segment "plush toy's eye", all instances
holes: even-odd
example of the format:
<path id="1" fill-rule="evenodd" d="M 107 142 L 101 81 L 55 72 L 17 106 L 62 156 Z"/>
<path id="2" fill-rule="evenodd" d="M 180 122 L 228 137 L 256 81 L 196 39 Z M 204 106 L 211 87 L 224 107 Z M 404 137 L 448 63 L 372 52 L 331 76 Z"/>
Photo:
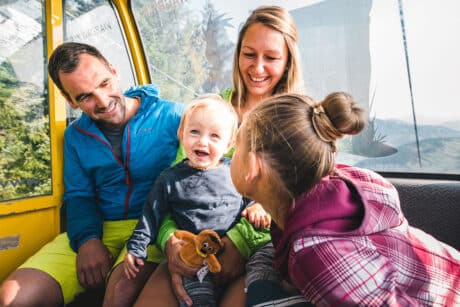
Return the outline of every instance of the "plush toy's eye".
<path id="1" fill-rule="evenodd" d="M 209 244 L 207 243 L 209 242 L 203 242 L 202 245 L 204 248 L 207 248 Z"/>
<path id="2" fill-rule="evenodd" d="M 210 246 L 206 249 L 210 252 L 211 252 L 215 249 L 211 246 Z"/>

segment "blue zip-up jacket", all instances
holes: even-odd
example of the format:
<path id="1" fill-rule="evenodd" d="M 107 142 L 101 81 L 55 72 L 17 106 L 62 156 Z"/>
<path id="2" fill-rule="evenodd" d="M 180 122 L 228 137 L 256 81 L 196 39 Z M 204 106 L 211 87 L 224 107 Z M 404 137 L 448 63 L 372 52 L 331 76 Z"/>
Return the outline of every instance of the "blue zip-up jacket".
<path id="1" fill-rule="evenodd" d="M 177 131 L 184 105 L 179 103 L 162 100 L 159 96 L 158 88 L 154 84 L 129 88 L 125 93 L 127 97 L 139 97 L 141 102 L 138 112 L 129 120 L 124 129 L 122 143 L 122 158 L 117 157 L 107 139 L 94 122 L 84 114 L 67 128 L 64 135 L 64 179 L 65 185 L 64 202 L 67 208 L 67 231 L 72 249 L 77 252 L 80 245 L 92 238 L 102 238 L 102 227 L 103 221 L 111 220 L 136 219 L 142 214 L 142 208 L 149 191 L 162 170 L 170 166 L 175 157 L 179 145 Z"/>

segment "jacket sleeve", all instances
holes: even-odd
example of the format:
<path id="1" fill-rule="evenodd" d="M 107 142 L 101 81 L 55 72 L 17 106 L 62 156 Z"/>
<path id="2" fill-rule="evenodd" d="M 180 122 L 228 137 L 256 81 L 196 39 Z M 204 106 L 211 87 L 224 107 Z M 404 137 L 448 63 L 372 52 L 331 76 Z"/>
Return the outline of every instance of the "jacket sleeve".
<path id="1" fill-rule="evenodd" d="M 268 229 L 260 231 L 255 230 L 252 224 L 245 218 L 241 218 L 239 222 L 227 232 L 227 235 L 234 244 L 242 256 L 247 259 L 262 246 L 270 241 L 270 234 Z M 164 253 L 166 244 L 169 238 L 178 227 L 170 215 L 167 215 L 162 222 L 158 235 L 156 244 L 159 246 Z"/>
<path id="2" fill-rule="evenodd" d="M 254 229 L 253 225 L 243 216 L 238 223 L 227 232 L 227 235 L 234 244 L 239 251 L 242 256 L 247 259 L 256 251 L 262 246 L 271 240 L 270 233 L 268 228 L 260 231 Z"/>
<path id="3" fill-rule="evenodd" d="M 163 254 L 165 253 L 165 249 L 167 241 L 174 232 L 174 231 L 178 229 L 177 225 L 170 214 L 167 214 L 163 220 L 160 227 L 156 244 L 162 250 Z"/>
<path id="4" fill-rule="evenodd" d="M 103 221 L 101 212 L 97 206 L 95 199 L 95 188 L 93 182 L 83 169 L 80 162 L 77 154 L 74 150 L 70 142 L 65 139 L 64 144 L 64 179 L 65 185 L 64 202 L 66 213 L 66 226 L 71 248 L 76 252 L 83 243 L 90 239 L 102 237 L 102 225 Z"/>
<path id="5" fill-rule="evenodd" d="M 67 234 L 69 238 L 71 248 L 77 253 L 80 246 L 87 241 L 93 238 L 102 238 L 102 216 L 92 199 L 80 197 L 81 198 L 72 198 L 65 202 L 67 218 Z"/>
<path id="6" fill-rule="evenodd" d="M 365 238 L 346 239 L 346 238 L 311 237 L 295 241 L 296 252 L 291 248 L 288 267 L 290 278 L 296 288 L 300 290 L 305 298 L 312 303 L 320 305 L 353 306 L 380 306 L 385 305 L 414 306 L 419 305 L 403 291 L 399 291 L 396 279 L 398 272 L 388 258 L 384 256 L 365 242 Z"/>
<path id="7" fill-rule="evenodd" d="M 154 186 L 150 191 L 144 204 L 142 216 L 140 217 L 131 237 L 127 243 L 128 252 L 137 257 L 143 259 L 147 259 L 147 246 L 156 241 L 158 232 L 160 227 L 160 223 L 169 211 L 169 205 L 168 205 L 165 185 L 162 174 L 160 175 L 155 182 Z"/>

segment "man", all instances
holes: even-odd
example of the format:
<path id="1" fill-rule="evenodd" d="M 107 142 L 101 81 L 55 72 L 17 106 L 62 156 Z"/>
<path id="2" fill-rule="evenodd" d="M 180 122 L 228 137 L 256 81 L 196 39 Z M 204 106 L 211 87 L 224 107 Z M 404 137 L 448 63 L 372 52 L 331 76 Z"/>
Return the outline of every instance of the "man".
<path id="1" fill-rule="evenodd" d="M 8 277 L 0 290 L 0 306 L 60 306 L 73 300 L 76 295 L 87 289 L 103 287 L 108 277 L 104 306 L 131 306 L 140 291 L 161 258 L 159 252 L 151 251 L 147 262 L 134 280 L 127 280 L 120 265 L 126 252 L 124 248 L 126 240 L 130 237 L 141 213 L 144 201 L 158 174 L 175 160 L 178 146 L 177 131 L 184 105 L 159 99 L 157 87 L 150 85 L 131 88 L 123 94 L 120 88 L 117 71 L 95 47 L 79 43 L 64 43 L 57 48 L 50 57 L 48 68 L 49 74 L 72 108 L 82 110 L 83 115 L 66 129 L 64 139 L 64 179 L 65 185 L 64 202 L 67 208 L 67 233 L 59 235 Z"/>

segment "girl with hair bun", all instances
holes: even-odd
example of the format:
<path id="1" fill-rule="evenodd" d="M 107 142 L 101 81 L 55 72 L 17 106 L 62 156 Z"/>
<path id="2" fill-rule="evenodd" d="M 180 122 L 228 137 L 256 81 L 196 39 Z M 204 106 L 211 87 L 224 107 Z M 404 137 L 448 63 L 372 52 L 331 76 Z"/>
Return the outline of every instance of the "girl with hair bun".
<path id="1" fill-rule="evenodd" d="M 460 253 L 420 230 L 409 226 L 401 210 L 397 191 L 393 185 L 381 176 L 371 171 L 336 163 L 336 140 L 344 136 L 359 133 L 365 126 L 364 112 L 347 93 L 333 93 L 317 104 L 309 97 L 293 94 L 284 94 L 267 99 L 248 114 L 238 132 L 236 147 L 231 166 L 232 179 L 239 193 L 260 203 L 272 217 L 271 235 L 275 250 L 275 268 L 299 290 L 307 301 L 319 306 L 382 306 L 417 306 L 421 305 L 454 306 L 460 305 Z"/>

